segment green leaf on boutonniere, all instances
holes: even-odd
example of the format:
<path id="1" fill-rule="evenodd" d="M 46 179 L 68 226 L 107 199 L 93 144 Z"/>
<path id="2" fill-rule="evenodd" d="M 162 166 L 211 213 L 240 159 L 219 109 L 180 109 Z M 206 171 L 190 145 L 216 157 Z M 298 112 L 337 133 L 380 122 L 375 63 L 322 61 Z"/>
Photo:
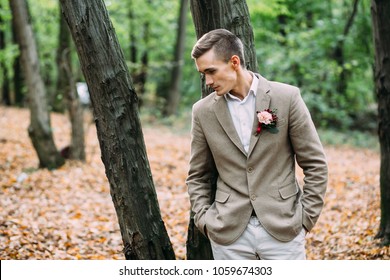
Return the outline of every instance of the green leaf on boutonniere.
<path id="1" fill-rule="evenodd" d="M 268 131 L 273 134 L 277 134 L 279 131 L 277 127 L 270 127 L 266 129 Z"/>

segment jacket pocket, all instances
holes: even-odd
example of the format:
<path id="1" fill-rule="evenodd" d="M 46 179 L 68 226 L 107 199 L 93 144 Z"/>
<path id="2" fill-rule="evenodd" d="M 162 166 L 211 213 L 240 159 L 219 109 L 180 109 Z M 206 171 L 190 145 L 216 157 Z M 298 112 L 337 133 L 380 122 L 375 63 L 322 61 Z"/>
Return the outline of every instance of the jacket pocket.
<path id="1" fill-rule="evenodd" d="M 299 191 L 297 185 L 294 183 L 287 185 L 280 188 L 279 189 L 279 193 L 282 198 L 283 199 L 287 199 L 291 197 L 296 195 L 298 192 Z"/>
<path id="2" fill-rule="evenodd" d="M 228 199 L 230 196 L 230 194 L 219 190 L 216 191 L 215 201 L 221 203 L 225 203 Z"/>

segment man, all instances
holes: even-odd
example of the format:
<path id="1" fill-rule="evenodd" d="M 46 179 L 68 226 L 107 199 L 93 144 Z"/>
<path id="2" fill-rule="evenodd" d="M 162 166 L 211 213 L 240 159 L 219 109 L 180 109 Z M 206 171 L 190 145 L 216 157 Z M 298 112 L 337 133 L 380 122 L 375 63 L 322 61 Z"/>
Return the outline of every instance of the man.
<path id="1" fill-rule="evenodd" d="M 327 165 L 323 149 L 307 108 L 302 99 L 298 88 L 285 84 L 269 81 L 258 74 L 252 73 L 245 68 L 243 45 L 239 38 L 227 30 L 219 29 L 205 34 L 194 46 L 192 53 L 198 71 L 205 77 L 206 84 L 215 91 L 196 103 L 193 107 L 190 167 L 187 182 L 195 223 L 199 230 L 210 239 L 215 259 L 305 259 L 305 234 L 312 229 L 322 210 L 327 181 Z M 305 174 L 303 190 L 299 187 L 295 174 L 295 159 Z M 215 200 L 211 190 L 212 178 L 218 172 Z"/>

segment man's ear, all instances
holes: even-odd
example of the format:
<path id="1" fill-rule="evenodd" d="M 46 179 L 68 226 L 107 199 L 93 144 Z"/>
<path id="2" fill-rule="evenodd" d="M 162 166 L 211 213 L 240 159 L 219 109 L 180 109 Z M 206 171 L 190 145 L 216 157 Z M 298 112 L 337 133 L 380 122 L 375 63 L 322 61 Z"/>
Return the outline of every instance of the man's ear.
<path id="1" fill-rule="evenodd" d="M 234 69 L 237 70 L 240 66 L 241 64 L 240 59 L 237 55 L 233 55 L 230 60 Z"/>

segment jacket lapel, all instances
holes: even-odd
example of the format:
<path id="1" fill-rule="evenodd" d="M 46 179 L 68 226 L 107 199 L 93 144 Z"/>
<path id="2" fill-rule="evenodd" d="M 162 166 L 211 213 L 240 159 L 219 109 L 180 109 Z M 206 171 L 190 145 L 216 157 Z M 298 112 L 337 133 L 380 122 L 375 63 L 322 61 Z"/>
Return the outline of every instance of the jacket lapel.
<path id="1" fill-rule="evenodd" d="M 258 123 L 257 117 L 255 116 L 253 124 L 249 149 L 247 154 L 245 151 L 238 134 L 234 126 L 229 110 L 226 99 L 222 96 L 216 96 L 215 99 L 214 110 L 217 118 L 220 124 L 232 142 L 239 148 L 241 152 L 249 157 L 261 135 L 256 135 Z M 256 95 L 256 99 L 255 112 L 264 110 L 269 108 L 270 102 L 270 97 L 268 93 L 270 89 L 268 81 L 259 74 L 254 74 L 259 78 L 259 82 L 258 89 Z"/>
<path id="2" fill-rule="evenodd" d="M 229 110 L 226 99 L 222 96 L 216 96 L 215 99 L 214 110 L 217 118 L 220 124 L 230 139 L 242 152 L 242 153 L 246 154 L 238 134 L 234 126 Z"/>
<path id="3" fill-rule="evenodd" d="M 254 74 L 259 78 L 259 82 L 258 89 L 256 94 L 256 98 L 255 113 L 256 115 L 256 111 L 262 111 L 266 109 L 269 109 L 270 103 L 270 97 L 268 94 L 270 90 L 269 84 L 267 80 L 261 76 L 257 74 Z M 248 153 L 248 157 L 250 156 L 261 135 L 261 132 L 258 136 L 256 132 L 258 125 L 258 121 L 257 116 L 255 116 L 253 124 L 252 131 Z"/>

